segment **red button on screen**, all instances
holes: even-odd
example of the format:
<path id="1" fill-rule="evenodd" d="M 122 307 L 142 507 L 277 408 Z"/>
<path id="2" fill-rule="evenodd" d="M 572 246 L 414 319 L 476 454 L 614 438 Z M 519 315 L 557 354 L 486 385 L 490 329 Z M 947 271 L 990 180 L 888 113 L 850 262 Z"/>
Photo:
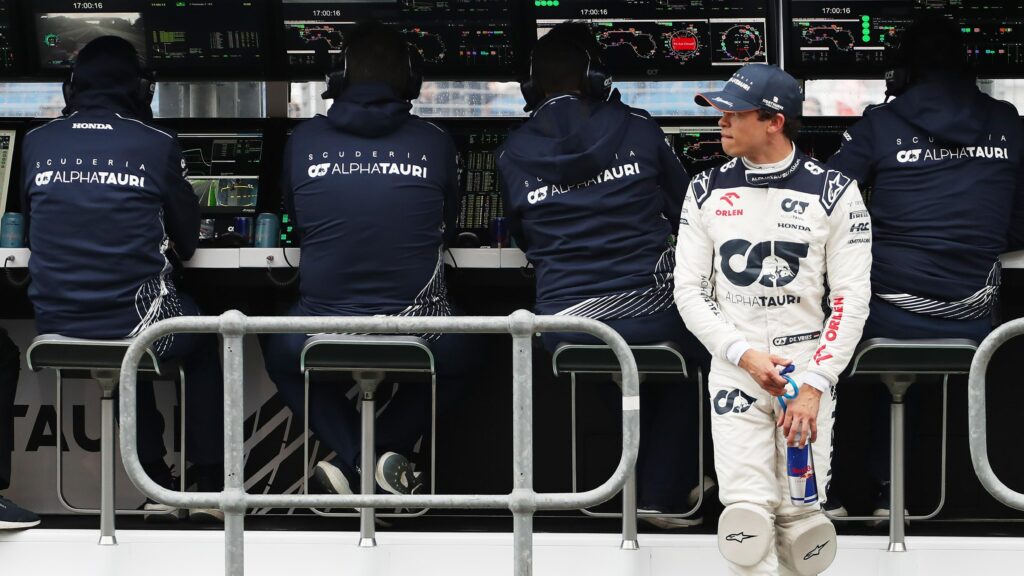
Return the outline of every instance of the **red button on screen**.
<path id="1" fill-rule="evenodd" d="M 697 49 L 697 42 L 696 38 L 690 37 L 676 37 L 672 39 L 672 49 L 675 51 L 693 51 Z"/>

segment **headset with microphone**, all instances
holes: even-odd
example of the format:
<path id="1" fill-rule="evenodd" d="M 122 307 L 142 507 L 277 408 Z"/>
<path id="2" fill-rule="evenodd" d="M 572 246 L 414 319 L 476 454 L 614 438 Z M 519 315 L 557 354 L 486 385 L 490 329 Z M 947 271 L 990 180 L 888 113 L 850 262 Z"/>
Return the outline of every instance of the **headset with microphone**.
<path id="1" fill-rule="evenodd" d="M 423 71 L 423 57 L 418 49 L 406 42 L 405 49 L 408 65 L 408 76 L 405 87 L 399 94 L 400 99 L 412 102 L 419 97 L 424 80 Z M 341 60 L 341 67 L 326 75 L 327 87 L 321 96 L 324 100 L 335 99 L 344 91 L 348 84 L 348 47 L 343 50 L 343 56 Z"/>
<path id="2" fill-rule="evenodd" d="M 583 95 L 589 98 L 600 100 L 608 100 L 612 92 L 613 78 L 611 73 L 601 60 L 599 55 L 592 55 L 589 49 L 577 44 L 576 47 L 587 56 L 587 67 L 584 78 L 583 87 Z M 533 75 L 533 64 L 534 54 L 531 52 L 530 76 L 519 85 L 526 104 L 524 111 L 531 112 L 541 105 L 545 100 L 546 94 L 538 85 Z"/>

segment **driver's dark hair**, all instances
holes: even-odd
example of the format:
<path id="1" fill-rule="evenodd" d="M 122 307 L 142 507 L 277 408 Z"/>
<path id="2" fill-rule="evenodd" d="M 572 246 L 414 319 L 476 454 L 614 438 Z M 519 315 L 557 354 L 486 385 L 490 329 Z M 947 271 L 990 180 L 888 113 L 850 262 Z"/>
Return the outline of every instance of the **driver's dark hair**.
<path id="1" fill-rule="evenodd" d="M 785 117 L 785 122 L 783 128 L 783 134 L 788 140 L 795 141 L 799 135 L 802 125 L 801 119 L 797 117 Z M 769 121 L 779 113 L 774 111 L 762 108 L 758 110 L 758 118 L 763 121 Z"/>

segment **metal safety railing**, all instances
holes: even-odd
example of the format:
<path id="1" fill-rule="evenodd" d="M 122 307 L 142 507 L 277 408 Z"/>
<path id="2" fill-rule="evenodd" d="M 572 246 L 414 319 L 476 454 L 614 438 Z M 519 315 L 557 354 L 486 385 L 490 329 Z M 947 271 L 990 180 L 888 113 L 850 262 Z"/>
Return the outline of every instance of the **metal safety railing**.
<path id="1" fill-rule="evenodd" d="M 973 466 L 978 477 L 985 489 L 1001 503 L 1018 510 L 1024 510 L 1024 495 L 1009 488 L 1000 480 L 993 470 L 988 457 L 986 397 L 986 376 L 988 367 L 995 352 L 1011 339 L 1024 334 L 1024 317 L 1006 323 L 997 328 L 984 339 L 974 355 L 969 375 L 968 388 L 968 409 L 969 443 Z"/>
<path id="2" fill-rule="evenodd" d="M 618 494 L 634 467 L 639 447 L 639 384 L 636 364 L 628 346 L 619 334 L 601 322 L 580 317 L 540 316 L 521 310 L 509 316 L 487 317 L 248 317 L 234 310 L 217 317 L 181 317 L 158 322 L 138 335 L 125 356 L 120 375 L 121 453 L 128 476 L 143 494 L 159 502 L 179 508 L 219 508 L 225 512 L 225 573 L 229 576 L 241 576 L 244 572 L 244 513 L 248 507 L 283 508 L 419 508 L 510 509 L 514 518 L 514 575 L 532 575 L 533 514 L 538 510 L 572 510 L 596 505 Z M 255 333 L 368 333 L 393 334 L 440 333 L 510 333 L 513 338 L 513 491 L 506 495 L 325 495 L 247 494 L 243 482 L 243 335 Z M 623 402 L 622 451 L 618 465 L 609 479 L 595 489 L 578 493 L 536 493 L 533 489 L 532 335 L 537 332 L 573 332 L 590 334 L 609 344 L 621 365 Z M 158 338 L 175 333 L 219 333 L 223 336 L 225 484 L 222 493 L 184 493 L 171 491 L 155 483 L 142 469 L 137 450 L 136 373 L 142 355 Z"/>

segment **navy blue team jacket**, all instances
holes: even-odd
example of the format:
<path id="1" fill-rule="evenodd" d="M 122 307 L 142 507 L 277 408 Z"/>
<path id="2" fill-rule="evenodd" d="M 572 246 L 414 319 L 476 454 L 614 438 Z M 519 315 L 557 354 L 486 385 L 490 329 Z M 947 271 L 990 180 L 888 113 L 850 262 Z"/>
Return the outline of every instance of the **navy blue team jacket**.
<path id="1" fill-rule="evenodd" d="M 674 253 L 667 241 L 677 228 L 689 177 L 658 126 L 646 112 L 621 104 L 617 90 L 608 102 L 598 102 L 571 95 L 558 96 L 543 104 L 521 128 L 512 133 L 497 155 L 510 229 L 537 271 L 537 312 L 544 314 L 564 313 L 606 320 L 644 316 L 672 307 Z"/>
<path id="2" fill-rule="evenodd" d="M 411 104 L 397 98 L 386 84 L 367 83 L 347 87 L 325 116 L 319 115 L 297 126 L 287 145 L 283 165 L 283 191 L 301 238 L 300 308 L 309 315 L 450 315 L 443 276 L 442 251 L 445 239 L 456 233 L 459 188 L 457 151 L 449 135 L 439 127 L 410 114 Z"/>
<path id="3" fill-rule="evenodd" d="M 908 302 L 935 300 L 930 309 L 947 308 L 937 302 L 951 303 L 969 297 L 996 279 L 992 269 L 1002 251 L 1024 247 L 1024 181 L 1021 174 L 1024 149 L 1021 121 L 1014 106 L 981 93 L 973 83 L 949 78 L 938 78 L 916 85 L 890 103 L 868 108 L 862 119 L 845 134 L 843 146 L 827 164 L 858 180 L 863 189 L 870 189 L 870 209 L 873 226 L 873 291 L 877 294 L 906 294 Z M 953 307 L 949 318 L 958 317 Z"/>
<path id="4" fill-rule="evenodd" d="M 104 79 L 103 87 L 76 95 L 64 116 L 27 134 L 23 148 L 21 192 L 32 254 L 29 265 L 32 281 L 28 292 L 35 309 L 37 330 L 41 333 L 57 333 L 72 337 L 111 339 L 127 337 L 138 326 L 160 294 L 162 277 L 172 271 L 162 247 L 168 238 L 181 258 L 189 259 L 198 244 L 199 210 L 196 196 L 184 176 L 185 165 L 175 134 L 148 124 L 152 117 L 147 105 L 137 100 L 137 80 L 112 74 Z M 164 289 L 174 292 L 168 280 Z"/>

